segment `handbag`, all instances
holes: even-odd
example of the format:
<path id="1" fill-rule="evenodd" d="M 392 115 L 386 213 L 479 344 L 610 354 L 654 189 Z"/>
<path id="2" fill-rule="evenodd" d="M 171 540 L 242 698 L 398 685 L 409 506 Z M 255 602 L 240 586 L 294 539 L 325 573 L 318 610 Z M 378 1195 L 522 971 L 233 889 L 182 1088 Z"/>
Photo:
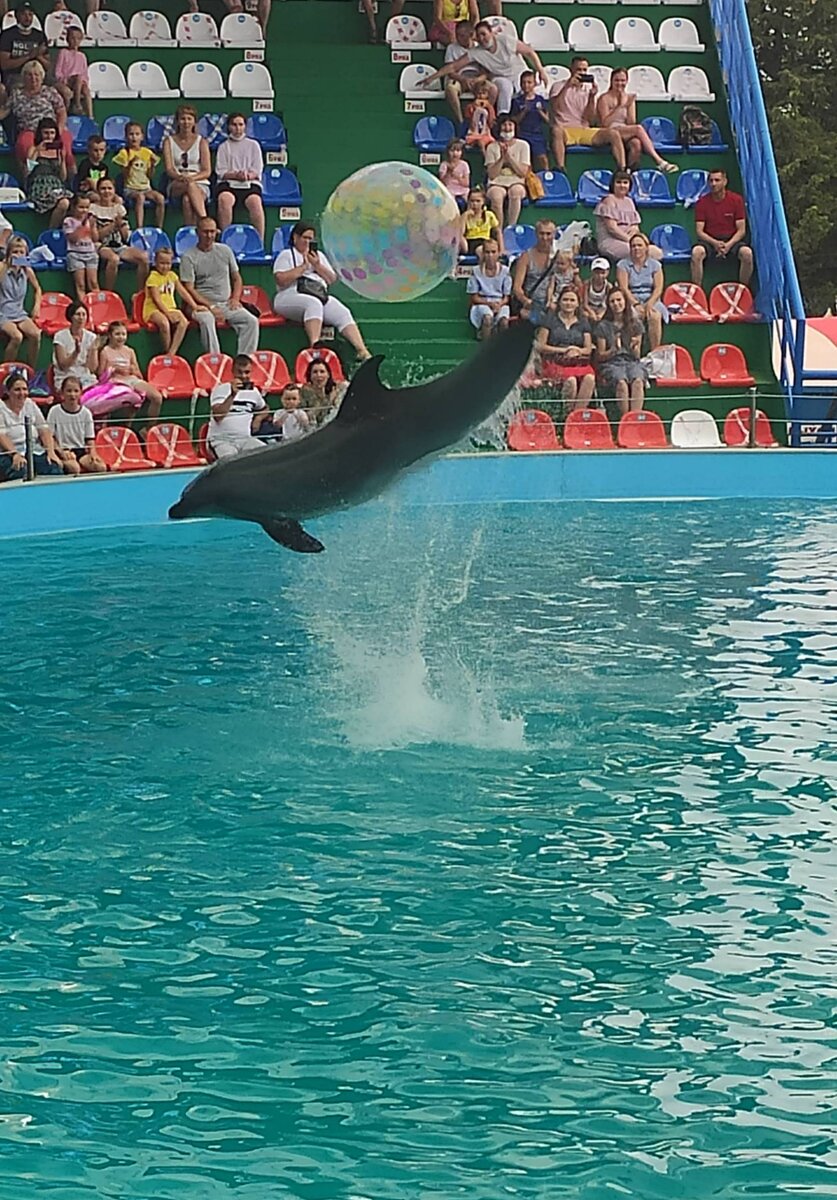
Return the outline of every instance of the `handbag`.
<path id="1" fill-rule="evenodd" d="M 545 197 L 545 191 L 543 183 L 539 176 L 535 172 L 530 169 L 525 178 L 525 185 L 529 200 L 536 201 Z"/>
<path id="2" fill-rule="evenodd" d="M 314 297 L 324 305 L 328 302 L 328 289 L 325 283 L 321 279 L 303 275 L 297 280 L 296 289 L 299 294 Z"/>

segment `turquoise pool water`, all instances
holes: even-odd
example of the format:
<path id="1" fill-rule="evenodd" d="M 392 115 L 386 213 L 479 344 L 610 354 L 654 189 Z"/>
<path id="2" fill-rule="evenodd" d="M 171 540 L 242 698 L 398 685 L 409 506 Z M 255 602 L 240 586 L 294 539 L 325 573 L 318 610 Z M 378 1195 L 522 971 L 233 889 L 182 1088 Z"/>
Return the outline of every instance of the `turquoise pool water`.
<path id="1" fill-rule="evenodd" d="M 0 1199 L 267 1200 L 554 1200 L 723 1200 L 836 1194 L 837 779 L 837 505 L 530 505 L 437 510 L 370 509 L 317 524 L 328 553 L 305 559 L 280 552 L 257 530 L 216 523 L 2 542 L 4 664 L 1 673 Z"/>

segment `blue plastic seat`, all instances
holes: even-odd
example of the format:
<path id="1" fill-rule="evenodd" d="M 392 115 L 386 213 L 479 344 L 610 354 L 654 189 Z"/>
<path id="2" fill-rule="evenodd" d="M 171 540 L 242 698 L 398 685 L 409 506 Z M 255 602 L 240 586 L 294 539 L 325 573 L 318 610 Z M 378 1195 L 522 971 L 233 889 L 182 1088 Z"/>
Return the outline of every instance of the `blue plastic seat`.
<path id="1" fill-rule="evenodd" d="M 102 134 L 107 144 L 109 151 L 117 150 L 125 145 L 125 127 L 133 118 L 126 115 L 120 114 L 107 117 L 102 128 Z"/>
<path id="2" fill-rule="evenodd" d="M 228 117 L 226 113 L 207 113 L 200 117 L 197 126 L 198 133 L 206 139 L 211 150 L 215 151 L 227 137 L 227 121 Z"/>
<path id="3" fill-rule="evenodd" d="M 503 231 L 503 243 L 507 257 L 513 258 L 536 245 L 537 237 L 534 226 L 517 224 L 517 225 L 505 227 Z"/>
<path id="4" fill-rule="evenodd" d="M 583 172 L 579 179 L 577 191 L 577 202 L 594 208 L 604 196 L 608 194 L 612 177 L 612 171 L 605 169 L 596 169 Z"/>
<path id="5" fill-rule="evenodd" d="M 229 246 L 237 260 L 242 263 L 265 264 L 271 262 L 271 257 L 266 252 L 260 236 L 254 227 L 248 224 L 232 224 L 222 231 L 220 240 L 222 244 Z"/>
<path id="6" fill-rule="evenodd" d="M 719 127 L 713 119 L 711 123 L 712 129 L 712 139 L 711 143 L 703 146 L 692 146 L 688 147 L 688 152 L 696 154 L 715 154 L 727 151 L 729 147 L 727 143 L 723 142 Z"/>
<path id="7" fill-rule="evenodd" d="M 538 175 L 543 185 L 545 194 L 543 198 L 534 201 L 535 206 L 550 207 L 574 207 L 576 202 L 569 180 L 563 172 L 540 171 Z"/>
<path id="8" fill-rule="evenodd" d="M 175 234 L 174 243 L 174 248 L 175 258 L 179 260 L 187 251 L 197 245 L 197 231 L 194 225 L 179 227 Z"/>
<path id="9" fill-rule="evenodd" d="M 663 251 L 664 261 L 686 261 L 690 259 L 692 246 L 690 236 L 684 227 L 674 224 L 657 225 L 651 232 L 650 237 L 651 243 Z"/>
<path id="10" fill-rule="evenodd" d="M 129 243 L 132 248 L 144 250 L 148 253 L 149 261 L 153 266 L 154 257 L 157 251 L 163 249 L 172 250 L 172 245 L 168 234 L 161 228 L 153 226 L 146 226 L 131 232 Z"/>
<path id="11" fill-rule="evenodd" d="M 14 189 L 22 193 L 24 191 L 19 179 L 8 173 L 0 173 L 0 188 L 5 188 Z M 31 207 L 30 203 L 24 198 L 23 200 L 11 202 L 5 200 L 2 205 L 3 210 L 10 211 L 18 211 L 30 209 Z"/>
<path id="12" fill-rule="evenodd" d="M 287 146 L 287 133 L 281 117 L 274 113 L 257 113 L 247 118 L 246 131 L 247 135 L 257 141 L 264 152 L 281 150 Z"/>
<path id="13" fill-rule="evenodd" d="M 289 225 L 283 226 L 279 225 L 274 232 L 271 247 L 271 252 L 274 257 L 290 246 L 292 230 L 293 226 Z"/>
<path id="14" fill-rule="evenodd" d="M 656 149 L 661 153 L 682 153 L 684 149 L 678 138 L 678 134 L 673 121 L 667 117 L 657 116 L 650 116 L 642 120 L 641 124 L 648 134 Z"/>
<path id="15" fill-rule="evenodd" d="M 73 139 L 72 148 L 75 155 L 86 154 L 88 141 L 90 137 L 99 135 L 101 132 L 99 124 L 94 120 L 86 116 L 74 115 L 69 115 L 65 124 Z"/>
<path id="16" fill-rule="evenodd" d="M 302 206 L 302 192 L 298 181 L 293 171 L 285 167 L 268 167 L 263 174 L 263 193 L 262 197 L 264 205 L 273 207 L 290 206 Z"/>
<path id="17" fill-rule="evenodd" d="M 670 191 L 667 176 L 661 171 L 654 169 L 642 169 L 633 173 L 630 194 L 638 208 L 665 208 L 674 206 L 675 201 Z"/>
<path id="18" fill-rule="evenodd" d="M 145 134 L 145 141 L 149 148 L 159 153 L 162 146 L 163 139 L 174 132 L 174 114 L 165 114 L 154 116 L 148 121 Z"/>
<path id="19" fill-rule="evenodd" d="M 687 207 L 693 206 L 702 196 L 708 192 L 708 172 L 700 169 L 691 169 L 681 173 L 677 178 L 676 195 L 678 201 L 683 203 Z"/>
<path id="20" fill-rule="evenodd" d="M 37 245 L 46 246 L 54 253 L 55 260 L 49 265 L 51 269 L 66 270 L 66 263 L 67 245 L 65 236 L 62 230 L 49 228 L 45 230 L 39 235 Z"/>
<path id="21" fill-rule="evenodd" d="M 412 137 L 414 147 L 422 152 L 431 153 L 440 153 L 444 151 L 449 143 L 456 135 L 456 130 L 451 120 L 444 116 L 423 116 L 416 121 Z"/>

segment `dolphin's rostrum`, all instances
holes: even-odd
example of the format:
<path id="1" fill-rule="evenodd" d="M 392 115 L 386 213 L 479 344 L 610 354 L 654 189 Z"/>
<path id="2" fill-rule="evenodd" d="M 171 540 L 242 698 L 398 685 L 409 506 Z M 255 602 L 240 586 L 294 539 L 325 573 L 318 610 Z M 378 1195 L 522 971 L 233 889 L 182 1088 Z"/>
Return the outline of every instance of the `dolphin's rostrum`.
<path id="1" fill-rule="evenodd" d="M 388 389 L 378 378 L 381 357 L 370 359 L 359 368 L 335 418 L 315 433 L 290 443 L 246 453 L 211 466 L 190 483 L 169 513 L 169 518 L 224 517 L 258 523 L 279 544 L 300 552 L 321 552 L 323 545 L 301 527 L 302 520 L 361 503 L 378 495 L 407 467 L 458 442 L 470 430 L 489 417 L 521 377 L 532 348 L 534 329 L 528 322 L 520 322 L 484 342 L 473 357 L 448 374 L 426 384 L 406 389 Z"/>

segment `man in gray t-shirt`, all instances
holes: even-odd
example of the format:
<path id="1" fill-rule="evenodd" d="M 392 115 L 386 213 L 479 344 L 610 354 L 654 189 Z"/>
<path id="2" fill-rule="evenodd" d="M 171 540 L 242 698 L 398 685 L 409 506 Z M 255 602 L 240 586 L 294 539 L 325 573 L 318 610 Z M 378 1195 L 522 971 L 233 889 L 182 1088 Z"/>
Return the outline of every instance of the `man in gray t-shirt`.
<path id="1" fill-rule="evenodd" d="M 258 349 L 259 331 L 259 319 L 241 306 L 242 279 L 233 254 L 228 246 L 217 244 L 218 226 L 212 217 L 204 217 L 199 220 L 197 228 L 198 244 L 183 255 L 180 266 L 180 279 L 192 302 L 193 315 L 199 326 L 202 344 L 207 352 L 220 353 L 217 324 L 224 321 L 237 332 L 239 354 L 251 356 Z"/>

